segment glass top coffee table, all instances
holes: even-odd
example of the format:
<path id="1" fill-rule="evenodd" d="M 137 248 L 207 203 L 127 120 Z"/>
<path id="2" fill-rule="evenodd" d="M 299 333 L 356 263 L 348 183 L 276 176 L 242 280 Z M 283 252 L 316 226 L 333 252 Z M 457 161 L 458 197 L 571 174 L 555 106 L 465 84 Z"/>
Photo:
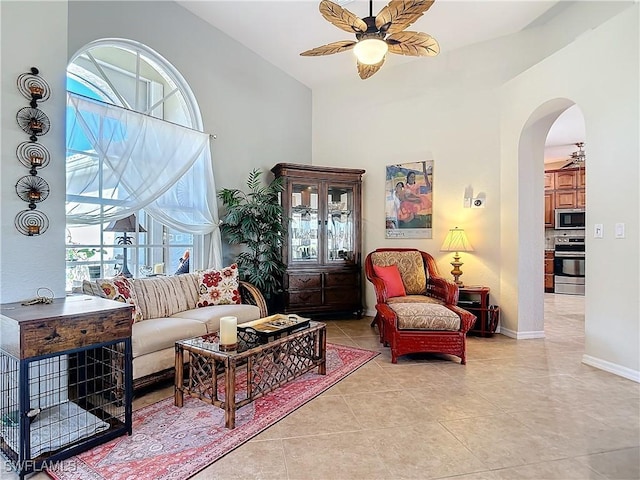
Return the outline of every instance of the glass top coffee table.
<path id="1" fill-rule="evenodd" d="M 290 333 L 284 332 L 280 338 L 270 337 L 266 340 L 253 332 L 238 329 L 238 340 L 237 351 L 220 351 L 218 332 L 176 342 L 175 347 L 175 387 L 174 404 L 179 407 L 183 407 L 184 393 L 197 398 L 225 410 L 225 428 L 235 428 L 235 412 L 239 408 L 317 367 L 319 375 L 326 375 L 326 324 L 309 320 L 307 328 Z M 184 364 L 185 352 L 189 353 L 189 362 Z"/>

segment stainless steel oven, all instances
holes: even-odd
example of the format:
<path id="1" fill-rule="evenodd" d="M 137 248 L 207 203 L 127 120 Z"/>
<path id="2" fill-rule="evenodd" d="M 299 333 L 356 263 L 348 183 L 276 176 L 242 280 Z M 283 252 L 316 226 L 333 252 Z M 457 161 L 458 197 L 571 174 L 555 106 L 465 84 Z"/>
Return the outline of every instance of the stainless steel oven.
<path id="1" fill-rule="evenodd" d="M 565 294 L 584 295 L 585 289 L 585 240 L 584 236 L 571 236 L 563 235 L 555 237 L 554 244 L 554 292 Z"/>

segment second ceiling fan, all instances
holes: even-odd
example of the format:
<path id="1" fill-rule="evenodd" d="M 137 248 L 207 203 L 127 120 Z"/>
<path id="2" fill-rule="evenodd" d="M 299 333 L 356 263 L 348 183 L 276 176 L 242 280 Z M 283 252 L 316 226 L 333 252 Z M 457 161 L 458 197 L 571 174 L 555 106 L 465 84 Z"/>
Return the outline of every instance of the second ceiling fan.
<path id="1" fill-rule="evenodd" d="M 578 147 L 578 151 L 573 152 L 570 157 L 568 162 L 560 168 L 562 169 L 575 166 L 581 167 L 585 164 L 586 156 L 584 149 L 584 142 L 580 142 L 573 144 Z"/>
<path id="2" fill-rule="evenodd" d="M 332 1 L 322 0 L 319 6 L 319 11 L 325 19 L 337 27 L 356 36 L 355 40 L 338 41 L 302 52 L 301 56 L 319 56 L 333 54 L 353 49 L 357 59 L 357 67 L 360 78 L 367 79 L 377 72 L 384 64 L 386 52 L 411 56 L 436 56 L 439 52 L 439 46 L 436 40 L 428 34 L 420 32 L 403 31 L 422 16 L 436 0 L 391 0 L 374 18 L 373 13 L 373 0 L 369 2 L 369 17 L 360 18 Z"/>

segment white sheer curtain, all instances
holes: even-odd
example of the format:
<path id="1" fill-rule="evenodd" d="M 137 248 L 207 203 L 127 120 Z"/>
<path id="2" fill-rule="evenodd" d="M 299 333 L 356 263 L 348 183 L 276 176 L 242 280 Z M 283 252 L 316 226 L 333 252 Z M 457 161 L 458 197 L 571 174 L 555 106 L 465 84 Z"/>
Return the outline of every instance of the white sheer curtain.
<path id="1" fill-rule="evenodd" d="M 99 102 L 67 92 L 67 223 L 82 225 L 103 223 L 125 217 L 142 208 L 156 220 L 174 229 L 198 235 L 211 236 L 204 242 L 210 246 L 196 268 L 220 267 L 222 263 L 219 223 L 209 141 L 209 135 L 130 110 Z"/>

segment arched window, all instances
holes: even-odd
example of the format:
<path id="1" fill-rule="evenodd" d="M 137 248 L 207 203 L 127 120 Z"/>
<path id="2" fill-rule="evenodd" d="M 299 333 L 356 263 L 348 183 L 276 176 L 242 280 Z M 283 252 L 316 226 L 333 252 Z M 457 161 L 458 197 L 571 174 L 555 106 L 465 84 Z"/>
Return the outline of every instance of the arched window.
<path id="1" fill-rule="evenodd" d="M 191 267 L 220 266 L 220 240 L 208 135 L 202 133 L 202 121 L 196 101 L 186 82 L 173 66 L 152 50 L 138 42 L 110 39 L 93 42 L 72 58 L 67 70 L 67 149 L 66 168 L 67 190 L 67 291 L 80 286 L 83 279 L 113 276 L 122 273 L 138 276 L 175 273 L 184 252 L 190 250 Z"/>

